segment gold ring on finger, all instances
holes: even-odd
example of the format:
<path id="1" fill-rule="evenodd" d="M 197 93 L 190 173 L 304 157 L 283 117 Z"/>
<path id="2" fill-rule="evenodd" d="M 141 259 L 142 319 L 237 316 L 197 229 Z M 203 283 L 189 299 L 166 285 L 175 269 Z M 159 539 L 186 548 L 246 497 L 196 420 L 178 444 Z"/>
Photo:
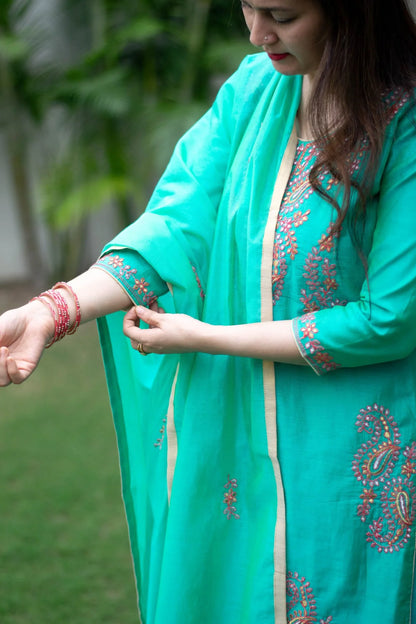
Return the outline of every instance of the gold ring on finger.
<path id="1" fill-rule="evenodd" d="M 144 351 L 144 349 L 142 343 L 138 343 L 137 345 L 137 349 L 141 355 L 145 356 L 149 354 L 148 353 Z"/>

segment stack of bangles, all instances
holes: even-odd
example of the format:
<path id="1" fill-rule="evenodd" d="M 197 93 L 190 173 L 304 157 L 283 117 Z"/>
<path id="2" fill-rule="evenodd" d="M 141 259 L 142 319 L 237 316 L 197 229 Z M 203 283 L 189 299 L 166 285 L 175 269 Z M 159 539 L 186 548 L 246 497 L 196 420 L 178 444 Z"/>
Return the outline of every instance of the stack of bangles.
<path id="1" fill-rule="evenodd" d="M 45 305 L 49 310 L 55 322 L 55 329 L 54 334 L 50 341 L 45 346 L 46 349 L 69 334 L 74 334 L 81 322 L 81 314 L 79 301 L 76 294 L 70 285 L 65 282 L 58 282 L 50 290 L 43 292 L 38 296 L 34 297 L 31 301 L 39 301 Z M 75 319 L 71 324 L 69 307 L 65 299 L 58 289 L 63 289 L 67 291 L 73 299 L 75 307 Z"/>

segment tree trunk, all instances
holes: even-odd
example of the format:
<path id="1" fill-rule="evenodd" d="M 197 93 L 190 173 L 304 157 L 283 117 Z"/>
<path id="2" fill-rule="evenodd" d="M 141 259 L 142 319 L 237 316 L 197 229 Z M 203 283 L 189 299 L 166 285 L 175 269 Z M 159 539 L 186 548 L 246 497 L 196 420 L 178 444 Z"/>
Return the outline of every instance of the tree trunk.
<path id="1" fill-rule="evenodd" d="M 203 45 L 205 39 L 208 17 L 211 6 L 211 0 L 188 0 L 187 5 L 187 14 L 188 16 L 186 28 L 188 45 L 188 63 L 182 87 L 182 101 L 189 102 L 193 99 L 196 80 L 198 67 L 200 61 L 198 57 L 202 53 Z"/>
<path id="2" fill-rule="evenodd" d="M 41 288 L 45 286 L 48 277 L 44 259 L 41 252 L 35 220 L 33 200 L 28 167 L 27 142 L 22 123 L 18 113 L 18 104 L 16 100 L 8 64 L 4 59 L 0 57 L 0 91 L 2 95 L 2 107 L 4 112 L 6 144 L 10 174 L 16 202 L 17 213 L 23 240 L 26 259 L 30 279 L 36 288 Z"/>

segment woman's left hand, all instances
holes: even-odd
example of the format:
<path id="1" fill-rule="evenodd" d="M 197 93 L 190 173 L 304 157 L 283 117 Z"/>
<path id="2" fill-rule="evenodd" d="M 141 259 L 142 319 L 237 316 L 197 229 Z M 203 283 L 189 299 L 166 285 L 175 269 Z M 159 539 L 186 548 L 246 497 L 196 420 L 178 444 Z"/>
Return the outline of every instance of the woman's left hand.
<path id="1" fill-rule="evenodd" d="M 200 350 L 202 339 L 210 326 L 184 314 L 168 314 L 154 303 L 149 310 L 142 306 L 133 307 L 125 316 L 123 324 L 123 331 L 130 340 L 133 348 L 138 349 L 139 344 L 144 354 L 153 353 L 161 354 L 190 352 Z M 140 320 L 147 324 L 149 328 L 139 328 Z"/>
<path id="2" fill-rule="evenodd" d="M 234 325 L 214 325 L 199 321 L 185 314 L 167 314 L 155 303 L 148 309 L 141 306 L 134 307 L 126 314 L 123 325 L 124 332 L 131 341 L 132 346 L 143 354 L 154 353 L 160 354 L 193 352 L 248 357 L 263 360 L 268 360 L 293 364 L 306 364 L 297 346 L 293 333 L 290 320 L 262 322 Z M 149 328 L 139 328 L 140 320 L 147 324 Z"/>

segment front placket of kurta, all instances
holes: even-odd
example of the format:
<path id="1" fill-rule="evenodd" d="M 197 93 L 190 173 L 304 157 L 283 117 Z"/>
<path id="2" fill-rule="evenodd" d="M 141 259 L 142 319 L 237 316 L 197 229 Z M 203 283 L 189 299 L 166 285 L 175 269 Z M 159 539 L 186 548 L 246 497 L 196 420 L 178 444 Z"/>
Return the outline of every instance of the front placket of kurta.
<path id="1" fill-rule="evenodd" d="M 275 367 L 273 361 L 263 361 L 263 368 L 265 415 L 269 456 L 272 463 L 276 482 L 278 504 L 274 543 L 274 588 L 275 624 L 287 624 L 286 601 L 286 533 L 285 498 L 281 471 L 277 451 L 276 399 L 275 380 Z M 261 322 L 273 321 L 272 280 L 272 269 L 274 238 L 277 220 L 284 195 L 291 172 L 297 145 L 295 127 L 293 129 L 279 169 L 273 193 L 263 241 L 263 247 L 261 273 Z"/>

